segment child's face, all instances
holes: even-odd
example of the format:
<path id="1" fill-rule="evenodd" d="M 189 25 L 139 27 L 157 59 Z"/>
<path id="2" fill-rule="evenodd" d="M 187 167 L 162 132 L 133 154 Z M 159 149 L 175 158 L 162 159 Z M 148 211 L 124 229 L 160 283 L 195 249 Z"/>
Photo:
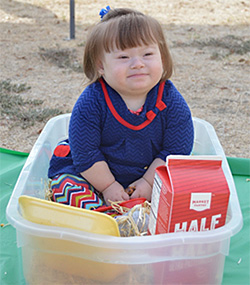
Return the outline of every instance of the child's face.
<path id="1" fill-rule="evenodd" d="M 144 96 L 160 81 L 163 72 L 163 68 L 161 56 L 159 48 L 157 44 L 146 45 L 140 46 L 123 50 L 115 49 L 109 53 L 104 52 L 103 58 L 99 65 L 99 72 L 110 86 L 114 89 L 122 96 Z"/>

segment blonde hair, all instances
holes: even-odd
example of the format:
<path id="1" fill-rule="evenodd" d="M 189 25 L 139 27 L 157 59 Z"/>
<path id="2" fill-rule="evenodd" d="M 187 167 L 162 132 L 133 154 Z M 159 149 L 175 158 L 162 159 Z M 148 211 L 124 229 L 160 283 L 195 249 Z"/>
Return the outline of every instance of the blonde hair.
<path id="1" fill-rule="evenodd" d="M 84 52 L 83 65 L 84 72 L 89 80 L 88 84 L 95 82 L 99 77 L 97 65 L 101 61 L 104 51 L 110 53 L 115 47 L 122 50 L 135 47 L 142 45 L 148 45 L 154 43 L 158 44 L 161 55 L 164 70 L 162 76 L 161 81 L 165 81 L 171 77 L 173 70 L 173 65 L 172 60 L 164 35 L 162 28 L 157 20 L 138 11 L 126 8 L 121 8 L 117 9 L 110 9 L 100 22 L 93 27 L 88 36 Z"/>

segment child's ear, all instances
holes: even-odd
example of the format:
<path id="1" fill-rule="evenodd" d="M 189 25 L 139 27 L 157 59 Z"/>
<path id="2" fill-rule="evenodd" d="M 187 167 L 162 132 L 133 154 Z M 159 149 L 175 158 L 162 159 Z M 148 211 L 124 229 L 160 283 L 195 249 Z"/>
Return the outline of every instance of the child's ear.
<path id="1" fill-rule="evenodd" d="M 104 69 L 102 61 L 99 60 L 97 63 L 97 70 L 100 75 L 103 75 L 104 73 Z"/>

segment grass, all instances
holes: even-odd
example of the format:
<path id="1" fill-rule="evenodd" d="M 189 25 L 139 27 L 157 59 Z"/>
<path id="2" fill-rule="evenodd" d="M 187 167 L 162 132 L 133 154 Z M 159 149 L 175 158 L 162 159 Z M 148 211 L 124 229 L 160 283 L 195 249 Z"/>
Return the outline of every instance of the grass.
<path id="1" fill-rule="evenodd" d="M 250 40 L 245 40 L 239 37 L 232 35 L 227 35 L 227 36 L 220 38 L 214 38 L 212 37 L 205 40 L 195 40 L 189 43 L 175 43 L 175 46 L 180 46 L 184 47 L 187 46 L 191 46 L 200 48 L 209 47 L 216 49 L 212 52 L 211 59 L 220 59 L 220 58 L 228 56 L 232 54 L 236 54 L 243 55 L 249 52 L 250 52 Z"/>
<path id="2" fill-rule="evenodd" d="M 60 109 L 45 108 L 43 106 L 43 100 L 35 99 L 25 99 L 19 94 L 27 91 L 32 88 L 26 85 L 26 83 L 22 84 L 14 84 L 9 80 L 4 80 L 0 82 L 0 114 L 1 120 L 9 120 L 17 125 L 15 126 L 20 126 L 24 129 L 34 125 L 36 121 L 37 122 L 42 122 L 52 117 L 63 113 Z"/>
<path id="3" fill-rule="evenodd" d="M 79 62 L 76 55 L 76 51 L 75 49 L 71 49 L 63 48 L 62 49 L 58 48 L 50 48 L 48 49 L 39 47 L 39 54 L 43 60 L 50 62 L 54 64 L 60 68 L 67 68 L 71 69 L 76 72 L 83 72 L 83 70 L 82 66 Z"/>
<path id="4" fill-rule="evenodd" d="M 250 52 L 250 40 L 245 41 L 239 37 L 237 37 L 233 35 L 228 35 L 226 36 L 221 38 L 215 39 L 217 38 L 211 38 L 207 40 L 203 41 L 197 41 L 199 40 L 193 41 L 195 45 L 202 48 L 203 47 L 208 46 L 213 47 L 226 49 L 228 50 L 230 54 L 238 54 L 242 55 L 248 52 Z"/>

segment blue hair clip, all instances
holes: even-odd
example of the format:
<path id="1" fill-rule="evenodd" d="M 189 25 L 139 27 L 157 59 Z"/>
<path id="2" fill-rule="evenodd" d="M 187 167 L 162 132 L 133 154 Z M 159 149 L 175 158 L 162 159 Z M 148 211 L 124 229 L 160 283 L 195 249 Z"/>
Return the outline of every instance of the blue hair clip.
<path id="1" fill-rule="evenodd" d="M 102 19 L 109 11 L 111 9 L 110 6 L 106 6 L 106 10 L 105 8 L 101 9 L 100 13 L 99 14 L 101 18 Z"/>

